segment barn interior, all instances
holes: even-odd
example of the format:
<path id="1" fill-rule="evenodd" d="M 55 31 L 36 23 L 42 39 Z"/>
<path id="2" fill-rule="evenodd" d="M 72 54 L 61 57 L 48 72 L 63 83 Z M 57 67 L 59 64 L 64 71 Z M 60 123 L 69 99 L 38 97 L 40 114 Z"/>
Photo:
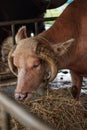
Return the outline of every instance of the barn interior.
<path id="1" fill-rule="evenodd" d="M 57 17 L 49 17 L 51 18 L 44 17 L 48 9 L 49 10 L 54 9 L 59 7 L 60 6 L 64 9 L 60 10 L 63 12 L 63 10 L 74 0 L 61 0 L 61 3 L 57 0 L 36 0 L 36 3 L 34 0 L 30 0 L 29 7 L 33 2 L 32 8 L 34 7 L 40 11 L 39 16 L 38 14 L 36 18 L 36 15 L 34 11 L 34 17 L 32 10 L 30 10 L 30 16 L 32 12 L 32 17 L 26 16 L 25 15 L 28 10 L 28 8 L 27 7 L 23 17 L 21 15 L 19 19 L 20 12 L 16 18 L 17 11 L 15 15 L 15 11 L 14 13 L 14 18 L 12 13 L 9 18 L 6 15 L 5 20 L 3 17 L 0 21 L 0 31 L 1 29 L 0 36 L 1 37 L 0 44 L 0 116 L 0 130 L 24 130 L 28 129 L 33 130 L 80 130 L 86 130 L 87 128 L 87 100 L 86 102 L 87 96 L 87 79 L 83 78 L 82 88 L 81 92 L 80 99 L 81 100 L 77 101 L 72 97 L 71 90 L 71 86 L 72 82 L 71 80 L 70 71 L 66 69 L 62 70 L 59 70 L 59 71 L 55 79 L 47 86 L 46 87 L 44 95 L 40 95 L 36 92 L 34 98 L 30 101 L 24 102 L 16 101 L 14 97 L 14 93 L 17 83 L 17 76 L 13 75 L 9 68 L 8 63 L 8 56 L 9 52 L 14 45 L 16 44 L 15 41 L 15 36 L 18 30 L 22 25 L 26 25 L 28 29 L 27 32 L 29 37 L 32 37 L 37 35 L 50 27 L 49 25 L 44 22 L 49 21 L 55 21 Z M 30 114 L 34 115 L 36 120 L 41 120 L 41 124 L 28 127 L 27 123 L 23 123 L 23 122 L 24 121 L 19 119 L 23 117 L 19 117 L 18 119 L 16 112 L 15 115 L 13 110 L 10 114 L 9 110 L 13 109 L 10 105 L 16 106 L 15 103 L 17 102 L 21 111 L 21 107 L 22 108 Z M 7 2 L 4 7 L 4 4 L 4 0 L 0 6 L 1 13 L 1 17 L 4 16 L 6 10 L 8 13 L 9 11 L 7 7 Z M 9 1 L 10 5 L 8 4 L 11 8 L 8 8 L 13 11 L 12 6 L 14 7 L 14 2 Z M 9 30 L 4 39 L 3 29 L 6 33 L 8 29 Z M 17 9 L 19 10 L 19 9 L 20 3 L 25 4 L 20 1 L 19 1 Z M 7 99 L 8 105 L 4 104 L 4 99 L 5 101 L 7 97 Z M 25 5 L 23 5 L 25 10 L 26 5 L 28 7 L 27 0 Z M 11 98 L 14 104 L 10 104 L 10 103 Z M 3 7 L 5 8 L 2 12 L 2 7 Z M 20 10 L 24 10 L 21 6 Z M 24 118 L 28 118 L 25 115 Z M 43 125 L 42 126 L 42 128 L 38 126 Z"/>

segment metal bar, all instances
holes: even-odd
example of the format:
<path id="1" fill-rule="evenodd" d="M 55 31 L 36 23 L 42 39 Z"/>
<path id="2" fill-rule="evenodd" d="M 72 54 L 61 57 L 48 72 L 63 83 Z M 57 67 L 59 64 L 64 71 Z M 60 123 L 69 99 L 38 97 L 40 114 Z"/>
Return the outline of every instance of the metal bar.
<path id="1" fill-rule="evenodd" d="M 19 20 L 15 21 L 17 20 L 13 21 L 12 21 L 5 22 L 5 21 L 0 22 L 0 26 L 6 26 L 10 25 L 14 24 L 12 25 L 21 24 L 25 24 L 29 23 L 27 24 L 31 23 L 43 21 L 43 22 L 46 21 L 52 21 L 56 19 L 58 17 L 50 17 L 46 18 L 42 18 L 32 19 L 23 20 Z"/>
<path id="2" fill-rule="evenodd" d="M 11 28 L 12 32 L 13 44 L 13 45 L 17 44 L 15 42 L 15 25 L 13 24 L 12 23 Z"/>
<path id="3" fill-rule="evenodd" d="M 39 34 L 38 33 L 38 22 L 35 22 L 35 35 Z"/>
<path id="4" fill-rule="evenodd" d="M 16 119 L 21 123 L 27 128 L 31 128 L 31 130 L 52 130 L 54 129 L 47 127 L 49 126 L 45 124 L 40 120 L 34 117 L 34 115 L 32 115 L 32 114 L 27 111 L 29 110 L 25 110 L 24 106 L 20 104 L 8 96 L 3 92 L 0 92 L 0 100 L 1 106 L 2 104 L 5 110 L 6 111 L 12 115 L 13 115 L 15 119 Z"/>
<path id="5" fill-rule="evenodd" d="M 6 82 L 5 81 L 1 82 L 0 83 L 0 90 L 2 88 L 3 89 L 5 87 L 14 86 L 15 84 L 15 87 L 17 83 L 16 82 L 17 78 L 16 81 L 14 78 L 14 80 Z"/>
<path id="6" fill-rule="evenodd" d="M 2 129 L 3 130 L 11 130 L 10 119 L 10 115 L 5 111 L 3 107 L 2 107 L 1 111 L 2 121 L 2 125 L 1 123 L 2 127 L 1 125 Z"/>

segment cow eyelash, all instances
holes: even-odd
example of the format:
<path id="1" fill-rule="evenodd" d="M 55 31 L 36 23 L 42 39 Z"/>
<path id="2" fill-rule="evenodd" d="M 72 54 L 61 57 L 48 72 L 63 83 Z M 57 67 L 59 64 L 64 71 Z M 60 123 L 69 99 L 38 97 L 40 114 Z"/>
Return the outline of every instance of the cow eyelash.
<path id="1" fill-rule="evenodd" d="M 41 59 L 39 64 L 35 64 L 33 67 L 35 68 L 39 66 L 42 62 L 42 61 Z"/>
<path id="2" fill-rule="evenodd" d="M 38 64 L 33 65 L 33 68 L 36 68 L 43 63 L 43 60 L 41 58 L 40 61 Z"/>
<path id="3" fill-rule="evenodd" d="M 41 64 L 37 64 L 32 67 L 35 68 L 39 66 Z"/>

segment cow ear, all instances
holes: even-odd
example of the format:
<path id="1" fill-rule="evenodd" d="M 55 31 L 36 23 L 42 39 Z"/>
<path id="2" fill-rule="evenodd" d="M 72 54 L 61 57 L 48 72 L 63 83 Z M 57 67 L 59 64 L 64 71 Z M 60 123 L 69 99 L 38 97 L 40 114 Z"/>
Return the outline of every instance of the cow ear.
<path id="1" fill-rule="evenodd" d="M 18 34 L 17 32 L 15 39 L 17 44 L 20 40 L 27 38 L 26 26 L 22 26 L 18 31 Z"/>
<path id="2" fill-rule="evenodd" d="M 70 39 L 62 43 L 59 43 L 52 46 L 52 47 L 55 53 L 56 52 L 59 56 L 60 54 L 60 56 L 65 54 L 68 50 L 70 46 L 71 46 L 75 39 L 71 38 L 73 39 Z"/>

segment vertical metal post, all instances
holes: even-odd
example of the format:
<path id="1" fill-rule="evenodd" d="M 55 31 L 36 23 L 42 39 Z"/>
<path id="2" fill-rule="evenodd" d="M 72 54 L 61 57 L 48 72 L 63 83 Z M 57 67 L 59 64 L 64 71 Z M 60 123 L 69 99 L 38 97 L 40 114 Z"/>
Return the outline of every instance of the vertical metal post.
<path id="1" fill-rule="evenodd" d="M 38 31 L 38 22 L 35 22 L 35 34 L 36 36 L 39 32 Z"/>
<path id="2" fill-rule="evenodd" d="M 15 25 L 13 24 L 12 23 L 11 27 L 13 40 L 13 45 L 17 44 L 15 42 Z"/>
<path id="3" fill-rule="evenodd" d="M 2 130 L 11 130 L 10 119 L 10 114 L 9 114 L 5 111 L 3 107 L 2 108 L 1 112 L 2 120 Z"/>

